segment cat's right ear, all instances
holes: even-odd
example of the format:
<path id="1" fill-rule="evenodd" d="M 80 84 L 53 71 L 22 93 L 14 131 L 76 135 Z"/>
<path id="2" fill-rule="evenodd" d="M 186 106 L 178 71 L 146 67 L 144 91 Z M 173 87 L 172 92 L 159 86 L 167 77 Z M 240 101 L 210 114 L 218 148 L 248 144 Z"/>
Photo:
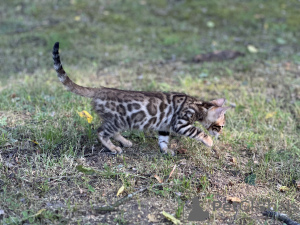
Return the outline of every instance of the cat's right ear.
<path id="1" fill-rule="evenodd" d="M 221 99 L 217 99 L 210 101 L 211 103 L 219 107 L 222 107 L 226 101 L 226 99 L 224 98 L 219 98 Z"/>
<path id="2" fill-rule="evenodd" d="M 216 120 L 220 117 L 224 115 L 228 109 L 232 108 L 230 107 L 219 107 L 215 109 L 214 112 L 214 116 Z"/>

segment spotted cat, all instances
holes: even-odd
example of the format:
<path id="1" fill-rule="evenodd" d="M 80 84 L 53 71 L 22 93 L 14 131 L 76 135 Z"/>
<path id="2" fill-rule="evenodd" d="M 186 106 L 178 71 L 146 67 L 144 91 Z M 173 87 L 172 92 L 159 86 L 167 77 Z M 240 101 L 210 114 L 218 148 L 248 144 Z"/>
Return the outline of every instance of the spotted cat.
<path id="1" fill-rule="evenodd" d="M 94 109 L 102 119 L 102 125 L 97 129 L 98 138 L 104 146 L 108 148 L 113 153 L 122 153 L 122 149 L 111 142 L 110 137 L 119 142 L 125 147 L 132 147 L 132 142 L 123 137 L 120 132 L 133 129 L 144 130 L 157 130 L 159 135 L 158 140 L 161 152 L 174 155 L 174 152 L 168 148 L 169 134 L 172 132 L 192 138 L 202 142 L 207 146 L 212 146 L 213 142 L 211 137 L 207 135 L 201 130 L 193 125 L 197 121 L 201 123 L 209 132 L 212 135 L 217 137 L 221 133 L 225 123 L 225 112 L 230 107 L 222 107 L 226 100 L 222 98 L 211 101 L 201 101 L 195 98 L 182 93 L 176 93 L 132 91 L 103 87 L 97 88 L 83 87 L 76 84 L 68 77 L 62 66 L 58 51 L 60 43 L 56 42 L 53 48 L 53 53 L 54 67 L 57 73 L 59 79 L 66 88 L 70 91 L 81 96 L 92 98 L 92 104 Z"/>

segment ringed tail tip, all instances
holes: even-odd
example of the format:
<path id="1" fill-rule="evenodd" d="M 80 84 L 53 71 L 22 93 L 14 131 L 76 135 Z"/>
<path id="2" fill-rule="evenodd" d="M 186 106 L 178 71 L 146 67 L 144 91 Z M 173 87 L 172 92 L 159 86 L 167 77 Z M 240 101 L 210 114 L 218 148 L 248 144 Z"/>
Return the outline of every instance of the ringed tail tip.
<path id="1" fill-rule="evenodd" d="M 56 42 L 53 47 L 53 50 L 58 50 L 59 48 L 59 42 Z"/>

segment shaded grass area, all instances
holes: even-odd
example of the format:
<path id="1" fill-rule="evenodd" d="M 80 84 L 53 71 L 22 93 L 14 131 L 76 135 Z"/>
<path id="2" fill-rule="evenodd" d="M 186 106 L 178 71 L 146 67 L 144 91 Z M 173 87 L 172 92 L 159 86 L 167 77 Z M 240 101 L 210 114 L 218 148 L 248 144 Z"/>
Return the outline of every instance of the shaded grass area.
<path id="1" fill-rule="evenodd" d="M 166 211 L 186 222 L 192 206 L 191 199 L 198 195 L 202 208 L 210 212 L 209 224 L 281 224 L 262 216 L 260 209 L 233 211 L 227 212 L 223 209 L 213 210 L 211 202 L 219 200 L 225 205 L 227 196 L 239 197 L 243 201 L 271 201 L 279 211 L 287 213 L 292 219 L 300 221 L 300 195 L 295 183 L 300 180 L 300 167 L 299 120 L 300 116 L 299 43 L 299 15 L 297 11 L 298 1 L 183 1 L 70 1 L 45 1 L 11 1 L 0 5 L 1 92 L 0 99 L 0 210 L 4 211 L 0 221 L 6 224 L 32 223 L 127 224 L 137 224 L 154 222 L 167 223 L 161 212 Z M 126 136 L 133 141 L 134 146 L 125 150 L 122 156 L 113 156 L 106 152 L 96 140 L 95 131 L 101 122 L 92 111 L 88 99 L 79 97 L 63 89 L 52 69 L 51 48 L 55 41 L 61 42 L 61 55 L 65 70 L 76 83 L 88 86 L 104 86 L 138 90 L 182 91 L 203 99 L 226 98 L 228 103 L 236 107 L 227 113 L 226 131 L 210 150 L 189 139 L 173 137 L 172 147 L 179 150 L 187 148 L 186 154 L 179 154 L 172 158 L 162 156 L 159 152 L 155 133 L 125 132 Z M 112 212 L 98 213 L 94 207 L 115 203 L 120 198 L 115 195 L 121 186 L 126 187 L 122 197 L 144 187 L 158 183 L 154 175 L 164 178 L 169 175 L 174 165 L 178 165 L 167 185 L 162 188 L 151 188 Z M 195 64 L 190 61 L 197 54 L 226 49 L 239 50 L 247 55 L 232 61 Z M 87 175 L 76 170 L 77 164 L 103 171 L 102 175 Z M 94 119 L 91 125 L 79 117 L 77 111 L 90 111 Z M 254 45 L 258 50 L 257 54 L 248 53 L 247 45 Z M 281 207 L 290 201 L 292 206 L 289 211 Z M 280 192 L 282 186 L 290 189 Z"/>

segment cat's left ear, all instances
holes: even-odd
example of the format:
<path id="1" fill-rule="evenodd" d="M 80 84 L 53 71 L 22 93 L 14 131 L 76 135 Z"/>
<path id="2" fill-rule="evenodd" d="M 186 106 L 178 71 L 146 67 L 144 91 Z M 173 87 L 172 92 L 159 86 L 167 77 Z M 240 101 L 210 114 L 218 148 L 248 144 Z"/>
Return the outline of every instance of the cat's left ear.
<path id="1" fill-rule="evenodd" d="M 226 99 L 224 98 L 219 98 L 221 99 L 216 99 L 211 101 L 211 103 L 219 107 L 222 107 L 226 101 Z"/>
<path id="2" fill-rule="evenodd" d="M 216 119 L 217 119 L 224 115 L 228 109 L 232 108 L 230 107 L 219 107 L 214 110 L 214 115 Z"/>

